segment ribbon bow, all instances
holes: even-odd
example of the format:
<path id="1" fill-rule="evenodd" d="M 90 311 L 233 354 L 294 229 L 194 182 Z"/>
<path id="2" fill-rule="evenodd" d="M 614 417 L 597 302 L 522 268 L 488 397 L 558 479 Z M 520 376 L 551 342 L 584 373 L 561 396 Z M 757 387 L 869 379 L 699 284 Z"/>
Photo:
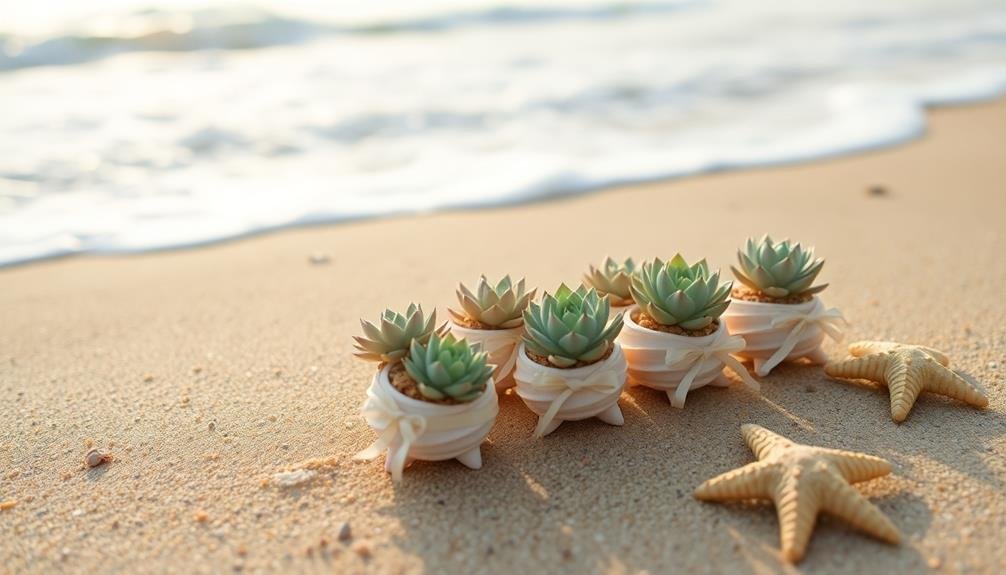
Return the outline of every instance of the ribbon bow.
<path id="1" fill-rule="evenodd" d="M 751 377 L 747 370 L 730 354 L 742 351 L 745 346 L 745 340 L 739 336 L 731 336 L 726 330 L 722 330 L 712 342 L 704 346 L 699 346 L 667 349 L 665 363 L 670 369 L 684 369 L 690 367 L 678 385 L 671 400 L 672 407 L 683 408 L 687 393 L 705 361 L 710 358 L 717 359 L 738 375 L 745 384 L 756 391 L 760 389 L 759 383 Z"/>
<path id="2" fill-rule="evenodd" d="M 435 416 L 425 416 L 407 413 L 400 409 L 392 396 L 375 382 L 368 391 L 368 398 L 363 406 L 362 413 L 365 418 L 387 423 L 380 431 L 378 439 L 365 449 L 353 457 L 359 460 L 369 460 L 378 457 L 385 449 L 389 449 L 388 458 L 390 471 L 395 482 L 401 481 L 406 460 L 411 447 L 426 431 L 446 431 L 479 425 L 494 417 L 498 411 L 498 403 L 495 399 L 495 391 L 492 391 L 493 400 L 481 407 L 455 414 Z"/>
<path id="3" fill-rule="evenodd" d="M 613 393 L 619 389 L 620 383 L 615 370 L 605 369 L 596 371 L 584 379 L 566 378 L 556 374 L 539 371 L 530 382 L 531 386 L 544 391 L 554 391 L 561 390 L 558 396 L 553 399 L 545 414 L 541 416 L 534 432 L 534 437 L 539 438 L 543 436 L 544 432 L 563 405 L 574 392 L 587 390 L 602 393 Z"/>
<path id="4" fill-rule="evenodd" d="M 844 337 L 838 323 L 847 323 L 841 312 L 834 308 L 826 310 L 819 304 L 807 313 L 786 311 L 778 314 L 771 320 L 771 327 L 793 326 L 781 345 L 776 351 L 761 367 L 758 371 L 759 375 L 766 375 L 789 355 L 808 326 L 815 325 L 836 341 L 840 341 Z"/>
<path id="5" fill-rule="evenodd" d="M 387 421 L 387 426 L 380 431 L 378 439 L 353 458 L 359 460 L 370 460 L 379 456 L 384 450 L 389 448 L 389 465 L 394 482 L 401 481 L 406 458 L 411 445 L 427 430 L 427 421 L 424 416 L 404 413 L 393 399 L 387 395 L 378 386 L 374 384 L 362 411 L 364 417 L 373 417 L 379 420 Z M 401 440 L 397 445 L 393 445 L 399 436 Z"/>

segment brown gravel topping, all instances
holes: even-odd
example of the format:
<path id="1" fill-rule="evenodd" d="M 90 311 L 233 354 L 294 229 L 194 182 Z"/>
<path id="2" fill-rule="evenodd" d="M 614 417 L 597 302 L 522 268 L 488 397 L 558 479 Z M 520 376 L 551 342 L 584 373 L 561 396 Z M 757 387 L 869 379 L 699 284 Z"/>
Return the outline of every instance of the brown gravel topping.
<path id="1" fill-rule="evenodd" d="M 538 355 L 525 348 L 526 355 L 534 362 L 544 366 L 559 369 L 573 369 L 590 365 L 606 360 L 613 353 L 614 346 L 611 346 L 603 356 L 597 360 L 590 362 L 578 361 L 573 365 L 569 367 L 563 368 L 554 365 L 549 362 L 547 356 Z"/>
<path id="2" fill-rule="evenodd" d="M 467 316 L 459 317 L 455 315 L 452 319 L 454 322 L 462 327 L 470 329 L 485 330 L 495 331 L 497 330 L 512 329 L 510 328 L 505 328 L 488 325 L 473 319 Z"/>
<path id="3" fill-rule="evenodd" d="M 693 330 L 684 329 L 678 326 L 669 326 L 658 323 L 651 317 L 644 312 L 637 310 L 633 314 L 632 319 L 639 325 L 644 328 L 655 331 L 690 337 L 703 337 L 715 333 L 719 327 L 719 322 L 715 321 L 704 328 Z"/>
<path id="4" fill-rule="evenodd" d="M 766 303 L 785 304 L 798 304 L 807 302 L 813 299 L 814 294 L 809 294 L 805 292 L 800 294 L 792 294 L 782 298 L 777 298 L 769 296 L 751 289 L 746 286 L 738 286 L 733 288 L 731 293 L 731 297 L 738 300 Z"/>

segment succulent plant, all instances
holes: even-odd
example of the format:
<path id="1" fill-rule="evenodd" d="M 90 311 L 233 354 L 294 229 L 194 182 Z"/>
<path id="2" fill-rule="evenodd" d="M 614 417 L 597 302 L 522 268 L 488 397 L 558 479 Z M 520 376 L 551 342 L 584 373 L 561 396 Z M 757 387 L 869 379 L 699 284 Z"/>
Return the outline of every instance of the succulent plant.
<path id="1" fill-rule="evenodd" d="M 532 302 L 524 314 L 526 333 L 523 340 L 528 350 L 535 354 L 546 357 L 552 365 L 562 368 L 573 366 L 579 361 L 593 362 L 603 357 L 613 345 L 613 341 L 622 328 L 622 314 L 618 314 L 608 325 L 610 305 L 607 299 L 600 296 L 595 289 L 580 286 L 575 292 L 562 283 L 553 296 L 545 292 L 540 305 Z"/>
<path id="2" fill-rule="evenodd" d="M 669 261 L 665 262 L 658 258 L 646 263 L 632 275 L 631 290 L 633 298 L 643 312 L 659 324 L 692 330 L 706 328 L 727 309 L 732 282 L 720 283 L 718 271 L 710 275 L 708 265 L 704 259 L 690 266 L 681 255 L 677 254 Z"/>
<path id="3" fill-rule="evenodd" d="M 487 354 L 482 352 L 479 344 L 470 345 L 464 339 L 458 340 L 449 333 L 442 337 L 434 333 L 425 345 L 414 339 L 411 344 L 409 354 L 403 361 L 405 369 L 416 383 L 419 391 L 424 397 L 433 400 L 449 398 L 463 402 L 473 400 L 483 393 L 487 383 L 495 367 L 487 364 Z"/>
<path id="4" fill-rule="evenodd" d="M 637 267 L 632 259 L 628 258 L 620 263 L 607 256 L 598 269 L 591 265 L 588 273 L 584 275 L 584 284 L 594 288 L 602 295 L 607 297 L 611 305 L 622 306 L 633 303 L 630 291 L 631 275 Z"/>
<path id="5" fill-rule="evenodd" d="M 750 288 L 771 297 L 779 298 L 793 295 L 818 293 L 827 287 L 827 283 L 816 286 L 811 285 L 822 268 L 824 260 L 819 258 L 815 260 L 813 248 L 804 248 L 798 243 L 792 244 L 788 239 L 776 244 L 771 238 L 766 234 L 757 243 L 752 239 L 748 239 L 744 250 L 738 250 L 739 269 L 730 266 L 737 279 Z"/>
<path id="6" fill-rule="evenodd" d="M 436 328 L 436 309 L 426 318 L 421 306 L 410 304 L 404 315 L 387 309 L 378 322 L 379 326 L 361 319 L 361 326 L 366 337 L 354 336 L 356 350 L 355 355 L 365 360 L 381 362 L 396 362 L 407 354 L 413 340 L 425 343 L 435 333 L 441 334 L 447 331 L 446 323 Z"/>
<path id="7" fill-rule="evenodd" d="M 470 319 L 493 328 L 504 329 L 517 327 L 523 324 L 522 314 L 535 294 L 535 290 L 525 292 L 525 281 L 522 277 L 514 287 L 510 275 L 506 275 L 494 286 L 488 282 L 485 276 L 481 276 L 477 288 L 474 293 L 463 284 L 459 284 L 457 295 L 462 311 L 449 310 L 456 320 Z"/>

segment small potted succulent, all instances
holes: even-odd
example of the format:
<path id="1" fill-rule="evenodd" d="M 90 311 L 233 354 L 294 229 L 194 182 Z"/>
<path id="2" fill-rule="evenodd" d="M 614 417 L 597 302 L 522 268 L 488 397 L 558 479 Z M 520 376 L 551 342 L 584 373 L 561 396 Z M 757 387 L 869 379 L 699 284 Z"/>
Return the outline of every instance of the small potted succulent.
<path id="1" fill-rule="evenodd" d="M 436 309 L 427 317 L 424 313 L 421 306 L 411 303 L 404 314 L 387 309 L 376 324 L 361 319 L 361 327 L 366 337 L 354 336 L 355 355 L 361 359 L 379 363 L 378 369 L 384 364 L 401 360 L 409 351 L 412 340 L 417 340 L 421 343 L 426 343 L 434 332 L 443 336 L 447 331 L 447 323 L 436 326 Z"/>
<path id="2" fill-rule="evenodd" d="M 540 417 L 533 436 L 542 437 L 552 432 L 564 421 L 585 419 L 594 417 L 613 425 L 623 425 L 623 417 L 617 402 L 626 382 L 626 362 L 620 347 L 615 341 L 622 327 L 622 316 L 618 315 L 609 321 L 609 301 L 592 288 L 580 287 L 574 292 L 563 283 L 553 295 L 545 293 L 540 304 L 532 302 L 524 314 L 526 333 L 519 349 L 514 375 L 517 393 L 528 407 Z"/>
<path id="3" fill-rule="evenodd" d="M 631 275 L 636 269 L 636 265 L 630 257 L 620 263 L 607 256 L 599 267 L 589 266 L 589 270 L 584 276 L 583 282 L 585 286 L 594 288 L 602 296 L 607 297 L 610 305 L 610 313 L 612 317 L 625 311 L 634 304 L 630 291 Z"/>
<path id="4" fill-rule="evenodd" d="M 475 291 L 470 290 L 463 284 L 458 285 L 457 296 L 461 310 L 448 309 L 452 315 L 451 332 L 473 343 L 480 343 L 489 356 L 489 363 L 495 366 L 494 379 L 498 391 L 513 386 L 512 370 L 515 364 L 517 352 L 524 330 L 523 313 L 536 291 L 526 292 L 524 279 L 519 280 L 516 285 L 512 284 L 511 277 L 507 275 L 494 285 L 488 282 L 485 276 L 481 276 Z"/>
<path id="5" fill-rule="evenodd" d="M 733 273 L 743 285 L 732 289 L 733 302 L 723 317 L 731 333 L 740 335 L 746 340 L 746 348 L 737 355 L 754 360 L 755 373 L 761 376 L 768 375 L 781 361 L 807 358 L 818 364 L 826 363 L 828 357 L 820 348 L 826 334 L 838 340 L 843 336 L 838 325 L 845 320 L 837 309 L 826 309 L 817 294 L 826 288 L 827 284 L 813 285 L 825 261 L 814 257 L 814 250 L 786 240 L 776 243 L 766 234 L 760 241 L 748 239 L 744 250 L 738 250 L 739 269 L 731 266 Z"/>
<path id="6" fill-rule="evenodd" d="M 659 258 L 644 264 L 632 275 L 630 289 L 635 304 L 625 315 L 625 326 L 619 340 L 625 353 L 630 378 L 633 383 L 665 392 L 673 407 L 683 408 L 688 391 L 707 385 L 728 386 L 730 381 L 722 375 L 724 366 L 729 367 L 748 385 L 757 390 L 758 384 L 732 355 L 744 349 L 744 339 L 730 335 L 720 317 L 730 304 L 731 282 L 720 283 L 719 271 L 711 274 L 705 259 L 691 266 L 679 253 L 666 263 Z"/>
<path id="7" fill-rule="evenodd" d="M 405 316 L 388 311 L 382 318 L 381 327 L 363 321 L 368 338 L 357 338 L 359 357 L 380 362 L 378 372 L 374 375 L 362 408 L 363 417 L 378 434 L 378 439 L 355 458 L 369 460 L 387 451 L 386 468 L 396 482 L 401 480 L 404 467 L 414 459 L 433 461 L 455 459 L 475 470 L 482 466 L 480 446 L 494 424 L 498 410 L 498 399 L 492 383 L 492 367 L 487 362 L 487 354 L 448 333 L 442 336 L 435 328 L 435 311 L 426 321 L 419 307 L 411 306 Z"/>

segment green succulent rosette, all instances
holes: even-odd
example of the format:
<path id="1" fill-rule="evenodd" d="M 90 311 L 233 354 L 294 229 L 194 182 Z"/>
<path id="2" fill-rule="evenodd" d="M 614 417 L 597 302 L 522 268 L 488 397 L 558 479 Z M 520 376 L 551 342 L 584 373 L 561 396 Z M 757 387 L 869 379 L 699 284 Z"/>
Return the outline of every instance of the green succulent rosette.
<path id="1" fill-rule="evenodd" d="M 584 276 L 584 284 L 595 289 L 603 296 L 607 297 L 611 305 L 622 306 L 631 304 L 633 300 L 630 291 L 632 273 L 636 270 L 636 264 L 631 258 L 627 258 L 623 262 L 619 262 L 607 256 L 598 268 L 590 264 L 588 272 Z"/>
<path id="2" fill-rule="evenodd" d="M 622 327 L 622 313 L 608 322 L 610 307 L 608 299 L 600 296 L 595 289 L 581 286 L 575 291 L 563 284 L 553 294 L 545 293 L 540 304 L 533 301 L 523 315 L 526 333 L 523 338 L 526 348 L 536 355 L 545 357 L 552 366 L 566 369 L 580 362 L 591 363 L 603 358 L 611 348 Z"/>
<path id="3" fill-rule="evenodd" d="M 693 330 L 705 328 L 714 322 L 728 307 L 732 282 L 720 283 L 719 272 L 711 273 L 705 260 L 689 265 L 681 255 L 677 254 L 670 260 L 665 262 L 658 258 L 644 264 L 632 276 L 630 289 L 633 299 L 643 312 L 659 324 Z"/>
<path id="4" fill-rule="evenodd" d="M 473 291 L 460 283 L 456 294 L 462 310 L 449 309 L 456 322 L 463 322 L 466 318 L 497 329 L 507 329 L 517 327 L 523 324 L 522 314 L 535 294 L 535 290 L 527 291 L 523 277 L 515 285 L 508 274 L 495 284 L 488 282 L 485 276 L 481 276 L 477 288 Z"/>
<path id="5" fill-rule="evenodd" d="M 814 257 L 814 248 L 805 248 L 799 243 L 791 243 L 789 239 L 776 243 L 766 234 L 757 242 L 748 238 L 744 249 L 737 252 L 740 269 L 731 266 L 731 270 L 738 280 L 751 289 L 773 298 L 780 298 L 805 294 L 815 294 L 826 288 L 828 284 L 813 286 L 814 281 L 824 265 L 824 259 Z"/>
<path id="6" fill-rule="evenodd" d="M 413 341 L 424 343 L 435 333 L 445 333 L 447 328 L 446 324 L 436 327 L 436 309 L 428 317 L 424 314 L 422 307 L 412 303 L 403 315 L 388 308 L 376 324 L 361 319 L 361 324 L 365 337 L 355 336 L 355 355 L 364 360 L 387 363 L 398 361 L 407 354 Z"/>
<path id="7" fill-rule="evenodd" d="M 449 398 L 461 402 L 473 401 L 483 393 L 495 367 L 486 363 L 488 356 L 478 344 L 470 345 L 463 339 L 459 340 L 449 333 L 442 337 L 434 333 L 425 345 L 416 340 L 412 341 L 409 354 L 403 361 L 405 369 L 416 383 L 419 391 L 425 398 L 436 401 Z"/>

